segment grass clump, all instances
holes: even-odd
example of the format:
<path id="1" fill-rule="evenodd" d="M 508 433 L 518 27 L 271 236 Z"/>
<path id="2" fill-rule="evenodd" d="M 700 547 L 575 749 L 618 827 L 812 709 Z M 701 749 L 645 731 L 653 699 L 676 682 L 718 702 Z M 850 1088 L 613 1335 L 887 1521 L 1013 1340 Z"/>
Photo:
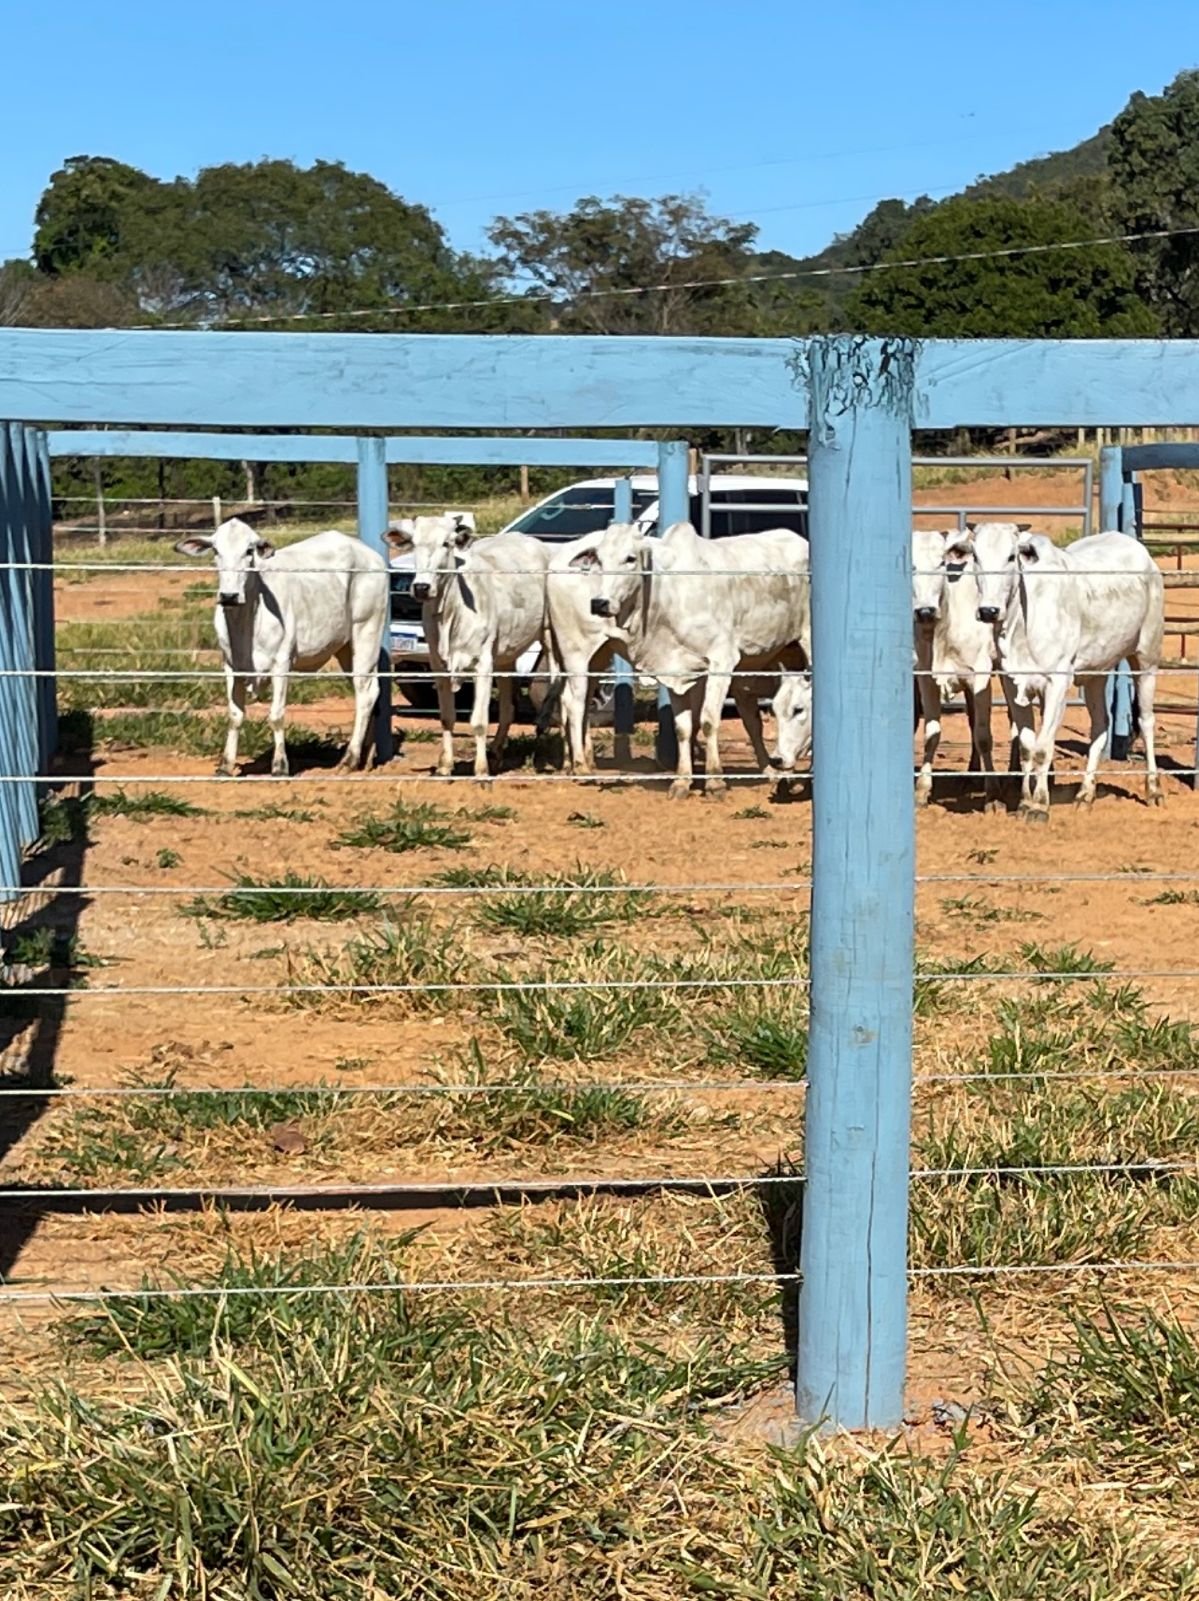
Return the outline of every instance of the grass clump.
<path id="1" fill-rule="evenodd" d="M 688 1128 L 689 1120 L 683 1107 L 675 1101 L 601 1085 L 546 1080 L 537 1068 L 527 1063 L 505 1067 L 494 1077 L 486 1067 L 477 1044 L 473 1044 L 455 1077 L 461 1082 L 486 1088 L 487 1092 L 438 1095 L 433 1098 L 433 1121 L 425 1137 L 467 1144 L 473 1152 L 495 1153 L 523 1146 L 585 1146 L 635 1133 L 648 1133 L 662 1140 L 676 1137 Z"/>
<path id="2" fill-rule="evenodd" d="M 382 905 L 381 897 L 373 891 L 330 887 L 324 878 L 298 874 L 289 870 L 278 880 L 263 880 L 242 872 L 232 877 L 233 888 L 216 898 L 200 896 L 181 909 L 188 915 L 254 922 L 259 924 L 297 920 L 340 921 L 379 911 Z"/>
<path id="3" fill-rule="evenodd" d="M 473 843 L 473 835 L 454 821 L 452 815 L 429 803 L 411 803 L 399 798 L 385 814 L 363 814 L 333 841 L 334 848 L 358 848 L 381 849 L 396 853 L 425 849 L 461 850 Z"/>
<path id="4" fill-rule="evenodd" d="M 501 882 L 514 887 L 514 893 L 486 897 L 476 913 L 476 922 L 484 929 L 534 936 L 573 937 L 618 923 L 631 921 L 645 913 L 653 898 L 649 892 L 623 889 L 624 876 L 580 865 L 570 874 L 550 873 L 538 878 L 514 871 L 506 873 Z"/>
<path id="5" fill-rule="evenodd" d="M 546 966 L 529 975 L 530 987 L 500 991 L 494 997 L 495 1021 L 527 1060 L 598 1060 L 615 1054 L 646 1029 L 667 1029 L 678 1020 L 681 1008 L 677 992 L 655 986 L 656 974 L 643 960 L 623 948 L 594 942 L 569 959 Z M 595 985 L 584 988 L 537 989 L 532 984 Z"/>
<path id="6" fill-rule="evenodd" d="M 401 922 L 392 920 L 399 908 L 377 926 L 332 951 L 313 948 L 297 953 L 288 952 L 288 983 L 328 987 L 329 993 L 297 991 L 284 997 L 292 1007 L 320 1009 L 324 1007 L 386 1002 L 409 1011 L 433 1012 L 449 1010 L 457 1000 L 453 992 L 444 988 L 464 982 L 468 972 L 467 958 L 453 929 L 436 929 L 426 918 L 414 913 Z M 399 986 L 395 991 L 379 991 L 378 986 Z"/>
<path id="7" fill-rule="evenodd" d="M 769 992 L 764 996 L 750 992 L 739 991 L 734 993 L 713 1024 L 707 1028 L 708 1058 L 712 1063 L 733 1065 L 751 1070 L 766 1079 L 801 1081 L 806 1073 L 808 1035 L 805 1006 L 789 992 L 780 999 Z"/>
<path id="8" fill-rule="evenodd" d="M 206 809 L 195 805 L 178 796 L 155 790 L 141 790 L 131 796 L 119 787 L 115 792 L 89 795 L 86 803 L 90 814 L 97 816 L 121 816 L 142 822 L 162 816 L 191 818 L 208 815 Z"/>

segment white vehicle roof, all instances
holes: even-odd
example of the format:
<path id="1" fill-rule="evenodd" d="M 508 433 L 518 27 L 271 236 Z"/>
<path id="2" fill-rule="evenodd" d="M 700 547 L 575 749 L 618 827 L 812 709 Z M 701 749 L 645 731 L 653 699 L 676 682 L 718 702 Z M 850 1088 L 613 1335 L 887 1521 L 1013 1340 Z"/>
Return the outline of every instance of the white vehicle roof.
<path id="1" fill-rule="evenodd" d="M 714 474 L 709 481 L 713 489 L 733 490 L 778 487 L 793 490 L 808 490 L 807 478 L 775 475 Z M 557 494 L 566 488 L 575 489 L 586 488 L 611 489 L 617 481 L 615 475 L 577 480 L 552 493 Z M 630 474 L 631 487 L 637 491 L 655 493 L 659 484 L 656 473 Z M 689 492 L 698 494 L 701 482 L 696 475 L 691 475 L 688 482 Z"/>

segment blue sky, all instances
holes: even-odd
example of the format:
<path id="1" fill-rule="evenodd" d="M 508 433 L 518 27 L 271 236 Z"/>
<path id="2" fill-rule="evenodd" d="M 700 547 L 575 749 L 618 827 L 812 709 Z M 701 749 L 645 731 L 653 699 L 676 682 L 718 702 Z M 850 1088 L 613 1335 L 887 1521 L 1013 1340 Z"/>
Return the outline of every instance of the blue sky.
<path id="1" fill-rule="evenodd" d="M 580 194 L 706 192 L 714 210 L 760 221 L 762 246 L 805 254 L 849 228 L 882 196 L 949 193 L 983 172 L 1078 141 L 1118 111 L 1135 88 L 1156 92 L 1181 68 L 1199 63 L 1199 9 L 1194 0 L 1159 0 L 1139 14 L 1112 0 L 1010 0 L 1001 8 L 928 0 L 762 0 L 746 8 L 710 0 L 508 0 L 360 1 L 344 10 L 326 0 L 210 0 L 198 7 L 141 0 L 4 6 L 5 81 L 0 103 L 0 259 L 29 252 L 36 201 L 49 175 L 70 154 L 114 156 L 164 177 L 263 156 L 336 159 L 374 174 L 408 199 L 428 204 L 459 248 L 482 249 L 486 224 L 495 213 L 568 205 Z"/>

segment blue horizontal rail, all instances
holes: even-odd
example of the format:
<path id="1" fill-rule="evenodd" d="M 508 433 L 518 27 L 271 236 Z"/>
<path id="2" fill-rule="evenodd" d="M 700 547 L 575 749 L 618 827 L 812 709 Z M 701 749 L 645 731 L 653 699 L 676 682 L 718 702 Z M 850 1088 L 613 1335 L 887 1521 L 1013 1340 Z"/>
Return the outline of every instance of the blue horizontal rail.
<path id="1" fill-rule="evenodd" d="M 358 464 L 357 438 L 345 435 L 296 435 L 128 430 L 53 429 L 47 435 L 51 457 L 138 457 Z M 387 464 L 498 466 L 520 465 L 657 468 L 657 442 L 622 439 L 566 438 L 492 438 L 475 436 L 389 436 L 384 446 Z"/>

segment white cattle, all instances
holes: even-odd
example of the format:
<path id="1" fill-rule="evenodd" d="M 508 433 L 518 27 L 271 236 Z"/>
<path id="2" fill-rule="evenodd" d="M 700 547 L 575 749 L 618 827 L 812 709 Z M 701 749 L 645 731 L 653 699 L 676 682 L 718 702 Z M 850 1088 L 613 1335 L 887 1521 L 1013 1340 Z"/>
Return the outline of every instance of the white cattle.
<path id="1" fill-rule="evenodd" d="M 688 523 L 677 523 L 658 540 L 631 524 L 615 524 L 562 553 L 568 572 L 586 575 L 584 586 L 563 583 L 556 572 L 548 585 L 552 646 L 570 691 L 563 694 L 569 722 L 568 747 L 577 770 L 586 770 L 590 752 L 579 721 L 586 699 L 586 674 L 596 656 L 616 648 L 669 692 L 677 732 L 678 762 L 671 795 L 687 795 L 693 778 L 692 738 L 697 714 L 705 751 L 707 792 L 715 794 L 726 789 L 718 752 L 722 707 L 731 690 L 762 769 L 769 764 L 757 701 L 759 685 L 747 674 L 772 675 L 785 665 L 806 665 L 810 660 L 810 621 L 807 541 L 788 529 L 705 541 Z"/>
<path id="2" fill-rule="evenodd" d="M 489 774 L 486 742 L 493 677 L 498 673 L 499 714 L 493 753 L 500 760 L 514 714 L 513 672 L 519 657 L 545 636 L 545 574 L 550 550 L 543 542 L 513 531 L 475 540 L 472 520 L 456 513 L 401 520 L 390 527 L 386 536 L 394 552 L 412 557 L 414 598 L 422 603 L 423 624 L 437 684 L 442 737 L 437 773 L 452 773 L 456 691 L 464 679 L 472 679 L 474 694 L 470 728 L 475 740 L 474 774 L 483 779 Z"/>
<path id="3" fill-rule="evenodd" d="M 776 746 L 769 762 L 772 768 L 785 774 L 794 773 L 799 762 L 810 755 L 812 748 L 812 696 L 811 673 L 790 671 L 782 674 L 772 705 L 776 728 Z"/>
<path id="4" fill-rule="evenodd" d="M 269 721 L 274 736 L 273 775 L 288 774 L 284 729 L 289 673 L 317 670 L 334 656 L 355 687 L 355 721 L 341 768 L 352 769 L 360 766 L 378 696 L 378 667 L 388 608 L 388 579 L 385 559 L 358 540 L 336 531 L 323 532 L 278 551 L 246 523 L 236 518 L 224 522 L 212 536 L 191 535 L 177 542 L 175 550 L 190 557 L 212 556 L 218 573 L 218 602 L 213 623 L 224 660 L 228 706 L 228 731 L 218 774 L 233 775 L 248 690 L 269 677 L 272 693 Z"/>
<path id="5" fill-rule="evenodd" d="M 1091 742 L 1077 803 L 1088 806 L 1094 799 L 1097 768 L 1107 736 L 1106 674 L 1125 658 L 1138 674 L 1138 701 L 1147 762 L 1147 796 L 1152 805 L 1163 802 L 1156 761 L 1154 699 L 1163 632 L 1164 590 L 1161 572 L 1141 542 L 1127 535 L 1108 531 L 1084 538 L 1064 549 L 1014 523 L 987 523 L 974 526 L 971 538 L 980 599 L 978 617 L 995 628 L 1000 669 L 1012 686 L 1011 708 L 1020 744 L 1022 776 L 1021 812 L 1030 820 L 1047 821 L 1049 805 L 1048 774 L 1071 680 L 1078 679 L 1090 716 Z M 1043 708 L 1039 736 L 1035 732 L 1032 705 L 1037 699 Z"/>
<path id="6" fill-rule="evenodd" d="M 971 557 L 972 537 L 968 531 L 912 530 L 914 653 L 920 709 L 924 724 L 924 752 L 915 794 L 918 806 L 927 803 L 932 787 L 934 758 L 940 741 L 943 698 L 960 692 L 965 696 L 975 756 L 983 773 L 987 810 L 999 807 L 999 783 L 992 764 L 992 676 L 997 663 L 998 649 L 993 625 L 980 620 L 978 582 Z"/>

